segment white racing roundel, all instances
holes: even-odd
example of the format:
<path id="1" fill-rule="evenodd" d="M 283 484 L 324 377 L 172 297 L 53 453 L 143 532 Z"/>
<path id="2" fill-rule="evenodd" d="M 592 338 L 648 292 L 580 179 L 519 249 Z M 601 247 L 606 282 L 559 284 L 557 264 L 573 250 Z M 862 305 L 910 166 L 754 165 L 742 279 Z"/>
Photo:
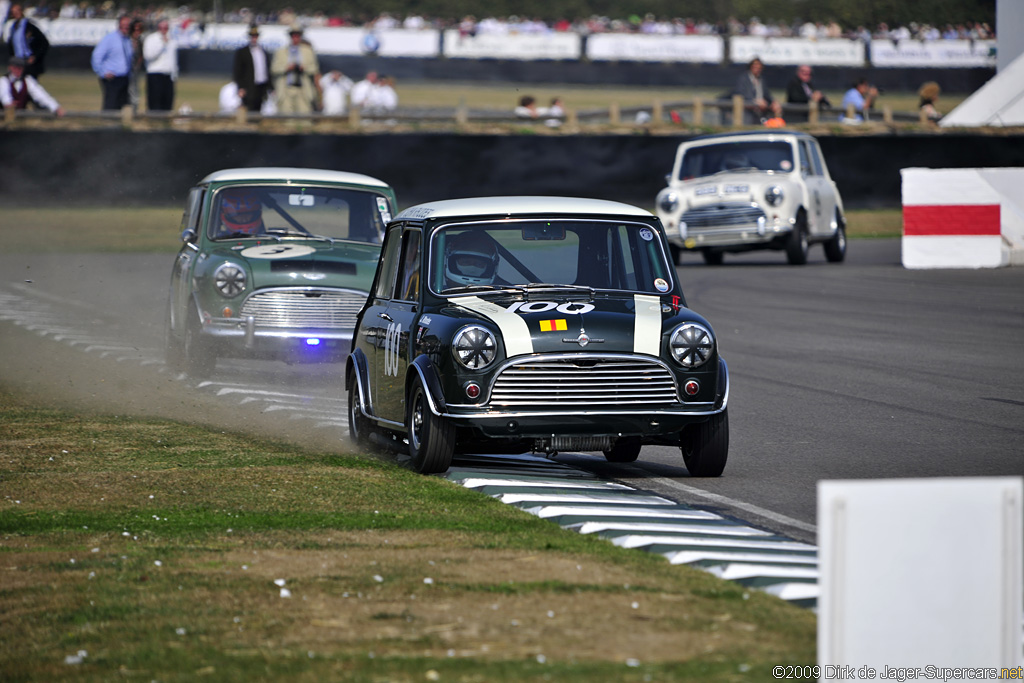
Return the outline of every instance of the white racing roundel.
<path id="1" fill-rule="evenodd" d="M 241 255 L 247 258 L 268 259 L 281 259 L 305 256 L 314 252 L 315 248 L 305 245 L 275 244 L 266 244 L 247 248 L 241 251 Z"/>

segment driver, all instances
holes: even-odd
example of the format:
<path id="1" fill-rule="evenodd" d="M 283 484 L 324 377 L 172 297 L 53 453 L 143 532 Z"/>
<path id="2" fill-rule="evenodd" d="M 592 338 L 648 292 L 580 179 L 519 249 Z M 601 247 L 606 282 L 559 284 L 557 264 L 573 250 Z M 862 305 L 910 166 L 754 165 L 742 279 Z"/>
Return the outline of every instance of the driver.
<path id="1" fill-rule="evenodd" d="M 483 233 L 468 231 L 449 238 L 445 251 L 445 273 L 449 282 L 455 285 L 489 285 L 494 283 L 499 258 L 494 242 Z"/>
<path id="2" fill-rule="evenodd" d="M 255 192 L 249 189 L 240 188 L 224 190 L 221 194 L 220 218 L 223 225 L 223 232 L 232 233 L 239 232 L 249 234 L 261 233 L 264 229 L 262 217 L 262 206 L 259 198 Z"/>

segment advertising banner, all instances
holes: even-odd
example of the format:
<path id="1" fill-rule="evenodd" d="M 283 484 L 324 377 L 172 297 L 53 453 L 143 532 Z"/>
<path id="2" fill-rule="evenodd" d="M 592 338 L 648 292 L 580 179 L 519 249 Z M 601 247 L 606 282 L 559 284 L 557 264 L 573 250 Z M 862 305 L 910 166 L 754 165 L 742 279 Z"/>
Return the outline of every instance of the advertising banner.
<path id="1" fill-rule="evenodd" d="M 768 38 L 752 36 L 738 36 L 730 38 L 730 60 L 734 63 L 747 63 L 757 56 L 764 64 L 781 65 L 795 65 L 864 67 L 865 63 L 865 46 L 860 40 L 834 39 L 811 40 L 799 38 Z"/>
<path id="2" fill-rule="evenodd" d="M 926 42 L 914 40 L 897 41 L 887 40 L 872 40 L 871 45 L 871 63 L 877 67 L 931 67 L 935 68 L 996 67 L 996 42 L 992 40 L 942 40 Z"/>
<path id="3" fill-rule="evenodd" d="M 526 60 L 578 60 L 582 55 L 582 37 L 575 33 L 521 34 L 478 34 L 474 36 L 461 36 L 459 30 L 445 30 L 444 35 L 443 55 L 450 58 Z"/>
<path id="4" fill-rule="evenodd" d="M 609 34 L 594 34 L 587 38 L 586 53 L 588 58 L 594 61 L 626 61 L 720 63 L 724 57 L 724 39 L 718 36 Z"/>

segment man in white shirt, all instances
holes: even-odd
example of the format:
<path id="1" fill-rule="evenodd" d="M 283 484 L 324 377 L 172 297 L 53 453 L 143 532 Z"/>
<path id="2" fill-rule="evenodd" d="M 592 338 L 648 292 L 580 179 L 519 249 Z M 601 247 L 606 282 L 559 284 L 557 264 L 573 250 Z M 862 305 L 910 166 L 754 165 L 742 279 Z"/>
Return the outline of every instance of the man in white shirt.
<path id="1" fill-rule="evenodd" d="M 15 57 L 9 60 L 7 73 L 0 78 L 0 104 L 2 108 L 25 109 L 31 104 L 38 108 L 44 108 L 59 116 L 64 116 L 64 110 L 58 103 L 38 82 L 34 77 L 25 74 L 26 59 Z"/>
<path id="2" fill-rule="evenodd" d="M 146 63 L 147 77 L 147 111 L 170 111 L 173 107 L 175 82 L 178 75 L 178 43 L 169 33 L 169 21 L 161 18 L 158 23 L 158 30 L 146 37 L 143 43 L 143 55 Z"/>
<path id="3" fill-rule="evenodd" d="M 353 107 L 361 109 L 368 105 L 368 99 L 375 88 L 377 87 L 378 75 L 376 71 L 369 71 L 366 75 L 364 79 L 356 83 L 353 87 L 350 93 L 350 102 Z"/>

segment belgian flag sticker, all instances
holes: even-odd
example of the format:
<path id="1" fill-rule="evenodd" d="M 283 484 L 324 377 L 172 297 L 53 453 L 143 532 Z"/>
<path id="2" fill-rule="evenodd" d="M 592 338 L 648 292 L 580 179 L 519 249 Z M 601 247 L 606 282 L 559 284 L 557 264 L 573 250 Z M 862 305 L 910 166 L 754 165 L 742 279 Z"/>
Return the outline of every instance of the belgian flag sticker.
<path id="1" fill-rule="evenodd" d="M 544 332 L 559 331 L 567 331 L 567 324 L 565 319 L 559 319 L 557 320 L 543 320 L 539 321 L 540 331 Z"/>

